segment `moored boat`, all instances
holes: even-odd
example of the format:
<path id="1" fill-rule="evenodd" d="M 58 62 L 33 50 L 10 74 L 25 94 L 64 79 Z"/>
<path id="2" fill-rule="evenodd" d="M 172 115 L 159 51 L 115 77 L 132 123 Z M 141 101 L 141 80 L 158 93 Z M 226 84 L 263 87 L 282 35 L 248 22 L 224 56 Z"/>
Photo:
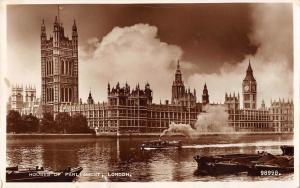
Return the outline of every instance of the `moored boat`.
<path id="1" fill-rule="evenodd" d="M 294 146 L 288 145 L 284 145 L 280 147 L 283 153 L 282 155 L 284 155 L 293 156 L 294 154 Z"/>
<path id="2" fill-rule="evenodd" d="M 74 168 L 69 167 L 66 169 L 62 171 L 54 171 L 46 170 L 45 171 L 43 167 L 39 168 L 38 166 L 35 168 L 20 169 L 17 167 L 7 167 L 6 170 L 6 181 L 9 182 L 72 182 L 80 173 L 83 169 L 82 167 L 78 167 Z"/>
<path id="3" fill-rule="evenodd" d="M 248 168 L 250 163 L 251 165 L 251 161 L 256 160 L 260 158 L 260 154 L 230 154 L 228 155 L 204 156 L 200 156 L 198 155 L 194 157 L 194 159 L 198 164 L 197 174 L 202 175 L 214 175 L 212 176 L 231 174 L 237 174 L 243 172 L 247 172 Z"/>
<path id="4" fill-rule="evenodd" d="M 215 176 L 219 175 L 234 174 L 245 172 L 252 176 L 277 175 L 294 172 L 294 167 L 293 146 L 281 146 L 282 151 L 282 155 L 273 155 L 269 153 L 265 152 L 259 152 L 256 154 L 234 154 L 222 155 L 210 156 L 202 155 L 204 156 L 197 155 L 193 158 L 198 164 L 198 168 L 195 173 L 199 175 L 211 175 Z"/>

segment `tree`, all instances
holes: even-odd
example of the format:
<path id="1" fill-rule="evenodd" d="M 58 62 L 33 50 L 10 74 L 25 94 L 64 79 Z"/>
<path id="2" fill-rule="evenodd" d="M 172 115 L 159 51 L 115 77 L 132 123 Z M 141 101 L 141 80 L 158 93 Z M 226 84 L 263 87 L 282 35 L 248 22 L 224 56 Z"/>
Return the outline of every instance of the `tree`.
<path id="1" fill-rule="evenodd" d="M 19 112 L 14 110 L 10 110 L 8 114 L 7 115 L 7 130 L 8 134 L 10 132 L 18 132 L 18 130 L 22 125 L 22 120 L 21 116 Z"/>
<path id="2" fill-rule="evenodd" d="M 52 113 L 47 112 L 43 114 L 43 118 L 41 119 L 40 128 L 40 132 L 49 133 L 54 133 L 55 131 L 56 126 L 55 123 L 54 118 Z"/>
<path id="3" fill-rule="evenodd" d="M 88 127 L 88 123 L 86 117 L 81 114 L 76 114 L 72 116 L 71 127 L 70 125 L 69 133 L 92 133 L 93 131 Z"/>
<path id="4" fill-rule="evenodd" d="M 23 121 L 23 125 L 21 131 L 22 132 L 37 132 L 39 128 L 39 120 L 38 118 L 34 116 L 30 113 L 31 114 L 22 116 Z"/>
<path id="5" fill-rule="evenodd" d="M 71 123 L 71 117 L 68 113 L 64 112 L 60 113 L 58 113 L 55 119 L 55 132 L 60 133 L 65 133 L 70 129 Z"/>

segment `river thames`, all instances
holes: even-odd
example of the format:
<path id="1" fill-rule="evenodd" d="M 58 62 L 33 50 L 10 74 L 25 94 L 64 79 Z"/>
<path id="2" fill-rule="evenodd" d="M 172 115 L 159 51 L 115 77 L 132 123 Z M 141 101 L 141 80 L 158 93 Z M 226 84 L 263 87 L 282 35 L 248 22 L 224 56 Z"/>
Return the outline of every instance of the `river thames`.
<path id="1" fill-rule="evenodd" d="M 209 135 L 196 138 L 180 138 L 183 142 L 182 149 L 143 150 L 139 147 L 143 141 L 152 139 L 150 138 L 50 138 L 26 138 L 10 137 L 7 141 L 7 166 L 33 167 L 42 165 L 45 169 L 62 170 L 68 167 L 83 167 L 83 171 L 76 181 L 91 181 L 95 182 L 112 181 L 116 182 L 135 181 L 144 182 L 163 181 L 255 181 L 272 179 L 273 180 L 292 180 L 293 176 L 292 174 L 278 176 L 258 177 L 250 177 L 245 174 L 213 177 L 211 176 L 200 176 L 195 174 L 197 167 L 197 163 L 193 160 L 193 156 L 200 154 L 214 155 L 217 154 L 242 153 L 256 153 L 259 151 L 266 151 L 273 154 L 281 154 L 280 145 L 292 144 L 292 135 Z"/>

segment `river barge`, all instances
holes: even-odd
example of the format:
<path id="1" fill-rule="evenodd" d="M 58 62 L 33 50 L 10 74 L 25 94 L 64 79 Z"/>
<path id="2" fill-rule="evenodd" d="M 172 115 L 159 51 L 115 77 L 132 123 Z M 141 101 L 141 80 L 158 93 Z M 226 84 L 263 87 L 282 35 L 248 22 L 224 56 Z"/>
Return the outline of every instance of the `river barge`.
<path id="1" fill-rule="evenodd" d="M 206 156 L 202 156 L 198 155 L 194 156 L 194 160 L 198 163 L 198 167 L 195 173 L 198 175 L 210 175 L 214 176 L 223 175 L 229 175 L 242 173 L 246 173 L 251 176 L 262 176 L 266 173 L 272 173 L 266 175 L 280 175 L 286 173 L 294 173 L 294 157 L 291 155 L 293 150 L 293 146 L 285 146 L 281 147 L 282 151 L 282 155 L 273 155 L 269 153 L 265 152 L 259 152 L 256 154 L 230 154 L 226 155 Z"/>

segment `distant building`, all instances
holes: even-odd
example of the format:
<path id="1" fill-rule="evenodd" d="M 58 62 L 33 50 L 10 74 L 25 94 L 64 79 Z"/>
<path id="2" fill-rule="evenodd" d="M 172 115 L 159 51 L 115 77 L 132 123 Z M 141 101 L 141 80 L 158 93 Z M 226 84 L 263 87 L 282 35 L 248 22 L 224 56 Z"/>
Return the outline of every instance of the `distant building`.
<path id="1" fill-rule="evenodd" d="M 252 109 L 252 110 L 257 108 L 256 104 L 257 96 L 257 84 L 255 79 L 253 75 L 253 72 L 250 61 L 249 59 L 249 64 L 247 70 L 246 75 L 244 79 L 242 84 L 243 98 L 243 105 L 244 109 Z"/>
<path id="2" fill-rule="evenodd" d="M 202 96 L 202 104 L 204 105 L 209 104 L 209 96 L 207 87 L 206 83 L 205 83 Z"/>
<path id="3" fill-rule="evenodd" d="M 16 85 L 18 86 L 13 86 L 11 91 L 10 102 L 10 109 L 12 110 L 19 111 L 21 113 L 23 106 L 24 101 L 23 96 L 24 92 L 23 91 L 23 86 L 20 86 Z"/>
<path id="4" fill-rule="evenodd" d="M 43 111 L 58 112 L 60 105 L 67 104 L 71 104 L 78 103 L 78 38 L 77 27 L 75 21 L 75 19 L 72 28 L 72 37 L 70 40 L 66 35 L 65 37 L 64 28 L 58 17 L 56 17 L 53 27 L 53 36 L 48 37 L 47 39 L 46 28 L 43 20 L 41 27 L 41 55 L 42 89 L 42 93 L 41 100 L 42 98 Z"/>
<path id="5" fill-rule="evenodd" d="M 275 132 L 293 132 L 294 124 L 294 110 L 293 101 L 285 101 L 280 99 L 277 101 L 271 101 L 271 107 L 269 108 L 270 118 L 272 121 L 272 126 Z"/>
<path id="6" fill-rule="evenodd" d="M 23 86 L 15 85 L 17 86 L 13 86 L 11 92 L 7 106 L 7 110 L 13 110 L 17 111 L 22 115 L 27 115 L 31 114 L 36 116 L 39 117 L 41 116 L 40 107 L 40 101 L 36 96 L 36 88 L 32 86 L 26 86 L 23 90 Z"/>
<path id="7" fill-rule="evenodd" d="M 253 75 L 253 71 L 250 62 L 249 63 L 245 78 L 242 85 L 243 93 L 243 104 L 244 108 L 240 110 L 240 100 L 239 93 L 237 96 L 225 93 L 225 102 L 226 110 L 229 115 L 228 123 L 237 131 L 244 132 L 293 132 L 293 102 L 287 101 L 289 102 L 280 101 L 276 102 L 272 100 L 270 108 L 266 108 L 264 100 L 261 105 L 259 109 L 256 108 L 256 100 L 257 86 L 256 81 Z"/>
<path id="8" fill-rule="evenodd" d="M 100 103 L 94 104 L 91 93 L 89 95 L 87 104 L 62 105 L 60 109 L 61 112 L 67 112 L 71 114 L 79 113 L 85 115 L 88 120 L 88 125 L 96 130 L 97 133 L 130 133 L 135 132 L 139 133 L 152 132 L 161 132 L 168 127 L 171 122 L 189 124 L 193 126 L 197 119 L 198 114 L 202 111 L 202 104 L 196 102 L 196 95 L 184 90 L 185 88 L 181 78 L 181 72 L 179 62 L 177 68 L 175 75 L 175 80 L 172 88 L 173 98 L 172 96 L 173 102 L 169 103 L 168 99 L 164 104 L 152 104 L 153 93 L 149 83 L 146 83 L 143 90 L 138 83 L 134 89 L 130 89 L 130 87 L 127 83 L 122 88 L 118 82 L 112 89 L 109 83 L 107 88 L 108 102 L 106 103 Z"/>

